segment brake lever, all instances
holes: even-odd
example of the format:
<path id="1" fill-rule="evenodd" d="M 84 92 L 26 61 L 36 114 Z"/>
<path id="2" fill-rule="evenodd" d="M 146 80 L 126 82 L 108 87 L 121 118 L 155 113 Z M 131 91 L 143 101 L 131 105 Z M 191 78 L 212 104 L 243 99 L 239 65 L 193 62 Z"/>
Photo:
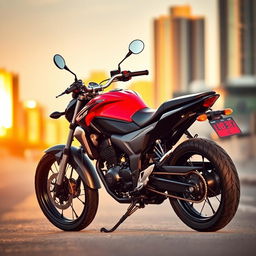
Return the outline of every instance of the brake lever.
<path id="1" fill-rule="evenodd" d="M 66 92 L 65 90 L 64 92 L 63 92 L 60 94 L 55 97 L 57 98 L 67 93 Z"/>
<path id="2" fill-rule="evenodd" d="M 82 85 L 82 80 L 78 80 L 76 81 L 72 84 L 63 92 L 59 95 L 55 97 L 57 98 L 65 94 L 68 94 L 72 92 L 77 89 L 79 89 Z"/>

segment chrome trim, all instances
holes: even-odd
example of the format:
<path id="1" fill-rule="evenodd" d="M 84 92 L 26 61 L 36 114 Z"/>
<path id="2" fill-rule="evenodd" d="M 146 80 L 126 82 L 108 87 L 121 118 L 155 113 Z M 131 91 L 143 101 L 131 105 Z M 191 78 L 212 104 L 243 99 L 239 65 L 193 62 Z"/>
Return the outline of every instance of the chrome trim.
<path id="1" fill-rule="evenodd" d="M 171 154 L 172 153 L 172 149 L 171 149 L 168 151 L 162 156 L 157 165 L 160 166 L 164 163 L 167 158 L 168 160 L 168 158 Z"/>
<path id="2" fill-rule="evenodd" d="M 74 136 L 80 143 L 84 148 L 86 152 L 91 159 L 94 159 L 93 154 L 91 150 L 90 146 L 86 137 L 85 132 L 82 128 L 78 126 L 78 128 L 77 126 L 74 132 Z"/>
<path id="3" fill-rule="evenodd" d="M 121 77 L 122 77 L 122 74 L 118 74 L 116 75 L 115 75 L 109 79 L 109 81 L 104 85 L 99 86 L 103 89 L 107 88 L 116 78 Z"/>
<path id="4" fill-rule="evenodd" d="M 151 165 L 144 170 L 140 172 L 136 188 L 135 189 L 136 191 L 140 190 L 145 186 L 146 186 L 149 180 L 149 177 L 152 172 L 153 172 L 155 165 L 156 164 L 153 164 Z"/>
<path id="5" fill-rule="evenodd" d="M 101 132 L 91 121 L 90 126 L 94 129 L 99 133 L 101 133 Z"/>
<path id="6" fill-rule="evenodd" d="M 77 115 L 76 118 L 76 122 L 80 122 L 83 118 L 86 118 L 84 117 L 88 114 L 88 110 L 89 106 L 86 105 Z"/>
<path id="7" fill-rule="evenodd" d="M 160 150 L 159 154 L 160 152 L 163 156 L 164 155 L 164 151 L 162 145 L 161 144 L 161 140 L 159 139 L 155 141 L 157 142 L 156 143 L 159 148 L 158 150 L 156 146 L 155 148 L 159 151 Z"/>
<path id="8" fill-rule="evenodd" d="M 90 138 L 93 144 L 93 145 L 97 147 L 98 145 L 98 138 L 99 136 L 95 134 L 90 134 Z"/>

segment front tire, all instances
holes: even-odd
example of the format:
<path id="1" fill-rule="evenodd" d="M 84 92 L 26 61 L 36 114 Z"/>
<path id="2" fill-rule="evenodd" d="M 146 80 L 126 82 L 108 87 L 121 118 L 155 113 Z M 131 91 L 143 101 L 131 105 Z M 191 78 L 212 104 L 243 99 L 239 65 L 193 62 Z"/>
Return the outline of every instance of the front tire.
<path id="1" fill-rule="evenodd" d="M 47 153 L 41 159 L 37 167 L 35 178 L 35 187 L 37 199 L 41 209 L 50 222 L 57 227 L 65 231 L 78 231 L 83 229 L 91 223 L 96 214 L 98 206 L 98 190 L 88 188 L 85 183 L 79 175 L 74 164 L 70 162 L 68 162 L 63 184 L 62 193 L 60 196 L 56 197 L 54 193 L 54 189 L 58 172 L 58 164 L 53 154 Z"/>
<path id="2" fill-rule="evenodd" d="M 171 165 L 189 165 L 202 166 L 203 168 L 200 172 L 207 182 L 207 188 L 208 192 L 204 201 L 199 204 L 191 203 L 181 200 L 170 198 L 170 202 L 177 216 L 187 225 L 193 229 L 199 231 L 216 231 L 226 226 L 232 219 L 237 211 L 240 195 L 240 186 L 237 172 L 233 162 L 226 152 L 222 148 L 212 141 L 209 140 L 196 138 L 188 140 L 179 145 L 173 152 L 170 162 Z M 202 213 L 205 208 L 208 213 Z"/>

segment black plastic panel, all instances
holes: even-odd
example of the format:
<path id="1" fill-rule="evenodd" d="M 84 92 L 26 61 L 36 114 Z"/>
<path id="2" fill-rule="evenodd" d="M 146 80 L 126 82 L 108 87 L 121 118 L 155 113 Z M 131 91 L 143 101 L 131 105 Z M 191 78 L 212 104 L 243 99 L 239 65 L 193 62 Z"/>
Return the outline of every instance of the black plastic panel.
<path id="1" fill-rule="evenodd" d="M 175 98 L 165 102 L 162 104 L 160 106 L 157 110 L 154 110 L 149 108 L 145 108 L 136 112 L 132 117 L 132 119 L 135 123 L 141 127 L 144 127 L 160 119 L 161 116 L 165 113 L 169 111 L 183 106 L 206 96 L 215 94 L 215 92 L 213 91 L 209 91 L 211 92 L 208 92 L 193 94 L 183 96 Z"/>
<path id="2" fill-rule="evenodd" d="M 141 128 L 133 122 L 127 122 L 114 119 L 99 117 L 97 117 L 93 119 L 93 124 L 103 132 L 105 133 L 106 132 L 110 134 L 126 134 L 137 130 Z"/>
<path id="3" fill-rule="evenodd" d="M 111 140 L 113 144 L 123 151 L 129 155 L 130 165 L 130 169 L 131 169 L 133 173 L 139 170 L 141 154 L 145 149 L 148 144 L 149 136 L 149 135 L 154 128 L 156 124 L 157 123 L 155 123 L 146 127 L 130 133 L 123 135 L 119 135 L 115 134 L 111 136 Z M 136 182 L 133 179 L 133 185 L 134 183 L 134 186 L 137 181 L 137 175 L 134 175 Z"/>
<path id="4" fill-rule="evenodd" d="M 129 156 L 134 154 L 138 154 L 142 152 L 144 152 L 143 151 L 147 145 L 148 139 L 149 139 L 149 135 L 156 125 L 156 123 L 155 123 L 136 131 L 123 135 L 117 135 L 115 134 L 111 136 L 111 141 L 122 150 L 128 154 Z"/>
<path id="5" fill-rule="evenodd" d="M 65 116 L 68 121 L 71 122 L 72 120 L 76 105 L 77 99 L 75 98 L 76 99 L 72 99 L 69 103 L 65 110 Z M 79 110 L 78 111 L 78 112 L 87 104 L 88 100 L 84 100 L 84 102 L 83 100 Z"/>

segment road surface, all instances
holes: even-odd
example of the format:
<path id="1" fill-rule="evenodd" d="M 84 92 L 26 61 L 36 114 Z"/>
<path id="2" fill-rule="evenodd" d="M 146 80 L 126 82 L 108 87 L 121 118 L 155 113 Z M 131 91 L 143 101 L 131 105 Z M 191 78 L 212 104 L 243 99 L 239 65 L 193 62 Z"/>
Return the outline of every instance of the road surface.
<path id="1" fill-rule="evenodd" d="M 176 217 L 167 200 L 162 206 L 148 206 L 144 209 L 138 211 L 133 215 L 113 233 L 107 234 L 99 232 L 101 227 L 112 227 L 126 210 L 127 205 L 121 205 L 117 203 L 101 189 L 100 194 L 100 202 L 98 212 L 92 224 L 85 230 L 78 232 L 64 232 L 54 227 L 42 214 L 37 203 L 34 192 L 34 175 L 36 164 L 32 161 L 24 161 L 13 158 L 2 158 L 0 174 L 1 179 L 0 186 L 1 201 L 0 206 L 0 255 L 87 255 L 91 256 L 106 255 L 112 256 L 117 255 L 123 256 L 142 255 L 200 255 L 255 255 L 256 247 L 256 186 L 242 186 L 241 202 L 236 216 L 230 224 L 222 230 L 218 232 L 201 233 L 194 231 L 187 227 Z"/>

